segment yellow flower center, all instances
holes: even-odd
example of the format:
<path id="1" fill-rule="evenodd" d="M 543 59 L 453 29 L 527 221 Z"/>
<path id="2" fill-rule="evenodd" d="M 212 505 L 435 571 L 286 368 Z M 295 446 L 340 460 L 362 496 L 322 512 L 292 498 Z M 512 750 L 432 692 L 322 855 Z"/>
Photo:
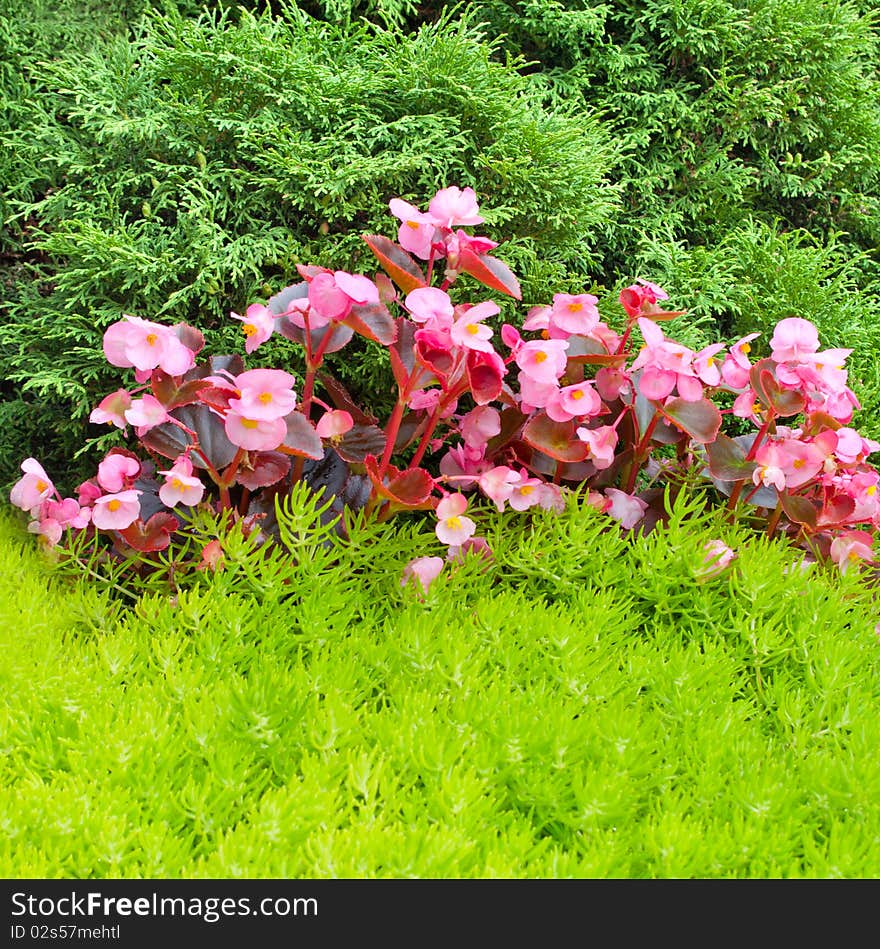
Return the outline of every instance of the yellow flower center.
<path id="1" fill-rule="evenodd" d="M 245 418 L 241 418 L 241 423 L 242 427 L 250 430 L 254 429 L 258 427 L 258 421 Z"/>
<path id="2" fill-rule="evenodd" d="M 541 331 L 541 337 L 546 340 L 550 338 L 549 330 L 545 329 Z"/>
<path id="3" fill-rule="evenodd" d="M 146 336 L 146 342 L 151 346 L 155 345 L 158 341 L 158 337 L 155 333 L 151 333 Z"/>
<path id="4" fill-rule="evenodd" d="M 740 351 L 744 354 L 748 354 L 751 350 L 750 344 L 746 342 L 740 346 Z"/>
<path id="5" fill-rule="evenodd" d="M 257 327 L 252 324 L 248 323 L 243 326 L 244 333 L 248 338 L 256 334 L 258 331 Z"/>
<path id="6" fill-rule="evenodd" d="M 868 496 L 872 496 L 876 493 L 877 489 L 876 485 L 872 485 L 867 488 L 866 493 Z"/>
<path id="7" fill-rule="evenodd" d="M 576 401 L 582 399 L 585 394 L 583 390 L 577 389 L 579 390 L 574 390 L 571 394 L 571 398 Z"/>
<path id="8" fill-rule="evenodd" d="M 470 335 L 477 335 L 479 330 L 479 326 L 473 323 L 467 325 L 466 330 Z"/>
<path id="9" fill-rule="evenodd" d="M 415 221 L 405 221 L 406 226 L 416 231 L 419 227 L 419 223 Z"/>
<path id="10" fill-rule="evenodd" d="M 707 358 L 706 362 L 706 366 L 709 367 L 714 366 L 716 361 L 714 357 L 712 356 L 711 356 Z"/>
<path id="11" fill-rule="evenodd" d="M 258 399 L 261 403 L 266 404 L 272 402 L 273 398 L 272 394 L 269 392 L 264 392 L 259 395 Z"/>
<path id="12" fill-rule="evenodd" d="M 548 356 L 546 352 L 541 351 L 535 352 L 534 361 L 540 364 L 547 360 Z"/>
<path id="13" fill-rule="evenodd" d="M 184 486 L 179 478 L 175 476 L 172 478 L 171 483 L 172 487 L 179 489 L 183 489 Z"/>
<path id="14" fill-rule="evenodd" d="M 446 519 L 446 526 L 452 530 L 460 530 L 462 526 L 460 518 L 457 516 L 453 516 Z"/>
<path id="15" fill-rule="evenodd" d="M 526 485 L 519 489 L 520 496 L 527 496 L 534 492 L 534 486 L 530 485 Z"/>
<path id="16" fill-rule="evenodd" d="M 572 313 L 576 313 L 582 311 L 583 308 L 583 304 L 579 302 L 570 302 L 567 307 L 568 311 Z"/>
<path id="17" fill-rule="evenodd" d="M 107 507 L 111 512 L 115 512 L 117 510 L 121 507 L 121 502 L 117 499 L 114 498 L 108 502 Z"/>
<path id="18" fill-rule="evenodd" d="M 799 458 L 794 460 L 793 465 L 794 468 L 797 469 L 804 467 L 805 463 L 804 459 Z"/>
<path id="19" fill-rule="evenodd" d="M 752 414 L 760 414 L 762 407 L 760 402 L 755 402 L 752 406 Z"/>
<path id="20" fill-rule="evenodd" d="M 36 484 L 37 490 L 41 493 L 46 490 L 47 490 L 49 486 L 46 482 L 42 480 L 38 480 Z"/>
<path id="21" fill-rule="evenodd" d="M 859 560 L 858 554 L 853 550 L 851 550 L 848 555 L 848 559 L 852 562 Z"/>

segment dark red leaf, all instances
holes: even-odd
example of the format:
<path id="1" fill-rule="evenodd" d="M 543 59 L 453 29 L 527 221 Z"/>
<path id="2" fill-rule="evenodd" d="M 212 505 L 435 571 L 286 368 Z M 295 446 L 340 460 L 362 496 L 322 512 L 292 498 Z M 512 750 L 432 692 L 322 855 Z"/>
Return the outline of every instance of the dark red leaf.
<path id="1" fill-rule="evenodd" d="M 203 348 L 205 344 L 205 340 L 204 336 L 200 330 L 185 323 L 180 323 L 173 327 L 174 331 L 181 343 L 193 352 L 194 354 L 198 354 Z"/>
<path id="2" fill-rule="evenodd" d="M 472 276 L 490 288 L 506 294 L 521 301 L 521 290 L 518 280 L 508 266 L 502 261 L 487 254 L 477 255 L 470 247 L 465 247 L 460 252 L 458 269 Z"/>
<path id="3" fill-rule="evenodd" d="M 569 338 L 569 347 L 565 354 L 569 362 L 604 366 L 615 368 L 624 365 L 627 359 L 626 354 L 609 354 L 602 344 L 596 340 L 578 335 L 574 335 Z"/>
<path id="4" fill-rule="evenodd" d="M 203 379 L 196 379 L 183 382 L 179 387 L 174 377 L 157 368 L 152 371 L 150 382 L 153 394 L 167 411 L 182 406 L 197 403 L 200 399 L 199 394 L 200 390 L 211 385 Z"/>
<path id="5" fill-rule="evenodd" d="M 376 425 L 366 424 L 360 424 L 353 427 L 338 441 L 333 441 L 333 447 L 340 456 L 349 463 L 362 463 L 368 454 L 379 456 L 384 451 L 386 444 L 386 433 Z"/>
<path id="6" fill-rule="evenodd" d="M 322 442 L 310 421 L 301 412 L 295 411 L 286 416 L 287 433 L 279 451 L 287 454 L 319 460 L 324 457 L 324 450 Z"/>
<path id="7" fill-rule="evenodd" d="M 778 416 L 787 417 L 799 414 L 805 408 L 806 400 L 800 392 L 782 388 L 773 374 L 767 370 L 762 370 L 760 374 L 760 381 L 763 392 Z"/>
<path id="8" fill-rule="evenodd" d="M 658 402 L 658 409 L 671 424 L 683 431 L 695 442 L 705 444 L 713 441 L 719 432 L 722 420 L 720 412 L 714 404 L 705 399 L 694 402 L 689 402 L 679 397 L 674 397 L 661 406 Z"/>
<path id="9" fill-rule="evenodd" d="M 179 528 L 179 522 L 174 516 L 166 512 L 159 512 L 151 516 L 146 523 L 139 519 L 119 533 L 131 547 L 140 552 L 151 552 L 165 550 L 170 545 L 170 536 Z"/>
<path id="10" fill-rule="evenodd" d="M 204 404 L 182 406 L 169 413 L 197 434 L 200 450 L 191 451 L 190 457 L 195 467 L 207 468 L 202 453 L 216 470 L 220 470 L 231 462 L 237 451 L 226 435 L 223 421 Z M 164 423 L 151 429 L 142 436 L 141 441 L 148 449 L 173 460 L 192 444 L 192 439 L 179 427 L 171 423 Z"/>
<path id="11" fill-rule="evenodd" d="M 290 461 L 288 456 L 282 453 L 273 451 L 250 452 L 247 457 L 247 462 L 240 465 L 236 475 L 236 481 L 250 490 L 254 490 L 274 484 L 286 476 L 290 469 Z"/>
<path id="12" fill-rule="evenodd" d="M 708 457 L 709 469 L 712 475 L 719 480 L 731 482 L 742 480 L 750 480 L 756 466 L 754 462 L 746 460 L 746 452 L 740 444 L 720 432 L 713 441 L 706 444 L 706 452 Z"/>
<path id="13" fill-rule="evenodd" d="M 426 286 L 425 277 L 421 269 L 412 257 L 396 243 L 381 235 L 364 235 L 363 239 L 370 248 L 385 271 L 404 293 L 408 293 L 415 289 Z"/>
<path id="14" fill-rule="evenodd" d="M 790 521 L 815 529 L 817 524 L 817 509 L 814 503 L 802 496 L 790 495 L 783 491 L 779 493 L 778 497 L 783 511 Z"/>
<path id="15" fill-rule="evenodd" d="M 565 422 L 555 422 L 543 411 L 531 417 L 523 428 L 522 437 L 527 444 L 559 461 L 574 463 L 583 461 L 589 456 L 589 446 L 577 437 L 576 429 L 580 423 L 573 420 Z"/>
<path id="16" fill-rule="evenodd" d="M 850 518 L 855 510 L 855 500 L 849 495 L 838 493 L 826 499 L 818 517 L 818 525 L 822 527 L 842 524 Z"/>
<path id="17" fill-rule="evenodd" d="M 342 323 L 352 329 L 361 336 L 374 342 L 389 346 L 395 342 L 397 335 L 397 328 L 394 320 L 384 304 L 378 304 L 356 305 L 352 306 L 350 313 Z"/>
<path id="18" fill-rule="evenodd" d="M 335 378 L 325 373 L 319 373 L 318 378 L 336 408 L 348 411 L 356 425 L 374 425 L 377 421 L 377 417 L 362 410 L 353 400 L 345 386 Z"/>
<path id="19" fill-rule="evenodd" d="M 377 457 L 368 454 L 364 460 L 366 471 L 377 493 L 399 507 L 411 509 L 433 509 L 436 501 L 431 496 L 435 486 L 435 481 L 428 471 L 421 468 L 408 469 L 401 471 L 389 465 L 383 477 L 379 475 Z"/>

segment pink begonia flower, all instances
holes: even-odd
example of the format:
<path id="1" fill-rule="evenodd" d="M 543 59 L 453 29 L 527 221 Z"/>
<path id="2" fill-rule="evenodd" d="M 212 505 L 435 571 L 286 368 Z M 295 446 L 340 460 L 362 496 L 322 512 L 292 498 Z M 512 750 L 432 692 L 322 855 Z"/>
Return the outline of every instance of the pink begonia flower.
<path id="1" fill-rule="evenodd" d="M 308 299 L 311 311 L 326 325 L 328 321 L 345 320 L 354 305 L 378 304 L 380 302 L 378 289 L 374 282 L 367 277 L 338 270 L 332 273 L 321 272 L 310 280 L 308 290 Z M 313 320 L 310 324 L 312 328 L 319 328 Z"/>
<path id="2" fill-rule="evenodd" d="M 703 547 L 704 556 L 701 562 L 696 566 L 695 576 L 699 583 L 720 577 L 736 557 L 736 553 L 721 540 L 710 540 Z"/>
<path id="3" fill-rule="evenodd" d="M 819 342 L 818 331 L 814 324 L 805 319 L 797 317 L 782 319 L 777 324 L 770 342 L 772 360 L 779 362 L 800 362 L 809 361 L 810 357 L 818 350 Z"/>
<path id="4" fill-rule="evenodd" d="M 275 328 L 275 315 L 263 304 L 252 304 L 247 308 L 245 317 L 231 311 L 231 318 L 241 321 L 246 338 L 245 345 L 245 352 L 251 353 L 272 336 Z"/>
<path id="5" fill-rule="evenodd" d="M 449 478 L 453 478 L 458 487 L 465 489 L 472 487 L 483 473 L 491 466 L 485 457 L 485 442 L 479 446 L 471 447 L 466 444 L 450 447 L 439 463 L 439 468 L 442 474 Z"/>
<path id="6" fill-rule="evenodd" d="M 187 456 L 181 455 L 176 460 L 171 469 L 158 472 L 166 477 L 166 481 L 159 490 L 160 501 L 168 507 L 172 508 L 179 504 L 192 507 L 200 502 L 204 493 L 204 486 L 198 477 L 193 475 L 193 464 Z"/>
<path id="7" fill-rule="evenodd" d="M 779 492 L 786 488 L 786 468 L 790 467 L 790 460 L 783 452 L 779 442 L 765 442 L 757 451 L 754 459 L 757 466 L 752 474 L 752 481 L 757 486 L 763 485 L 776 488 Z"/>
<path id="8" fill-rule="evenodd" d="M 435 530 L 437 536 L 441 542 L 451 546 L 460 546 L 476 532 L 476 526 L 474 521 L 464 515 L 468 505 L 467 498 L 463 495 L 459 493 L 446 496 L 438 504 L 436 510 L 438 521 Z"/>
<path id="9" fill-rule="evenodd" d="M 279 447 L 283 442 L 287 434 L 287 425 L 284 418 L 262 419 L 254 419 L 240 414 L 234 411 L 228 411 L 225 417 L 224 424 L 225 433 L 232 444 L 247 451 L 270 451 Z"/>
<path id="10" fill-rule="evenodd" d="M 668 299 L 668 294 L 656 284 L 639 278 L 636 283 L 629 286 L 620 291 L 619 300 L 624 309 L 631 318 L 650 312 L 656 312 L 656 304 L 658 300 Z"/>
<path id="11" fill-rule="evenodd" d="M 30 533 L 37 534 L 48 547 L 53 547 L 57 546 L 63 535 L 63 527 L 57 520 L 50 518 L 42 518 L 30 521 L 27 528 Z"/>
<path id="12" fill-rule="evenodd" d="M 142 397 L 132 401 L 130 408 L 125 411 L 125 420 L 136 427 L 136 432 L 139 437 L 151 429 L 169 420 L 170 416 L 160 401 L 150 394 L 146 394 Z"/>
<path id="13" fill-rule="evenodd" d="M 569 344 L 564 340 L 532 340 L 522 345 L 516 354 L 515 360 L 522 372 L 536 382 L 546 384 L 554 384 L 564 372 L 567 364 L 566 350 Z"/>
<path id="14" fill-rule="evenodd" d="M 639 380 L 639 388 L 645 397 L 652 400 L 661 400 L 670 395 L 673 389 L 677 387 L 679 396 L 687 401 L 699 401 L 703 395 L 702 383 L 696 377 L 691 365 L 695 354 L 690 350 L 665 338 L 662 331 L 657 324 L 647 318 L 638 318 L 638 325 L 646 342 L 631 366 L 631 371 L 642 370 Z"/>
<path id="15" fill-rule="evenodd" d="M 490 341 L 493 334 L 492 328 L 483 324 L 483 320 L 500 312 L 500 307 L 492 301 L 485 301 L 465 310 L 455 321 L 450 330 L 451 339 L 454 344 L 465 348 L 490 353 L 495 351 Z"/>
<path id="16" fill-rule="evenodd" d="M 599 471 L 609 467 L 614 459 L 614 450 L 618 441 L 618 436 L 615 428 L 611 426 L 601 426 L 593 429 L 582 427 L 577 428 L 576 433 L 579 439 L 588 445 L 589 451 L 588 458 Z"/>
<path id="17" fill-rule="evenodd" d="M 75 498 L 65 498 L 59 501 L 48 499 L 43 503 L 41 510 L 41 517 L 52 519 L 64 527 L 71 527 L 75 529 L 81 529 L 88 525 L 91 519 L 91 510 L 87 507 L 82 507 Z"/>
<path id="18" fill-rule="evenodd" d="M 202 550 L 201 560 L 195 569 L 200 570 L 211 570 L 215 572 L 223 569 L 225 565 L 225 554 L 223 550 L 221 540 L 215 539 L 205 545 Z"/>
<path id="19" fill-rule="evenodd" d="M 732 408 L 732 414 L 737 417 L 749 419 L 756 424 L 761 425 L 761 414 L 764 410 L 762 405 L 753 389 L 748 388 L 738 395 L 734 401 Z"/>
<path id="20" fill-rule="evenodd" d="M 590 382 L 586 381 L 561 388 L 549 399 L 546 405 L 547 414 L 553 421 L 565 422 L 575 418 L 596 416 L 601 413 L 603 408 L 601 400 Z"/>
<path id="21" fill-rule="evenodd" d="M 468 554 L 475 555 L 486 561 L 491 561 L 494 557 L 493 553 L 487 541 L 481 537 L 471 537 L 459 546 L 450 546 L 447 552 L 446 561 L 452 563 L 463 563 Z"/>
<path id="22" fill-rule="evenodd" d="M 174 328 L 162 325 L 126 314 L 122 320 L 111 325 L 106 331 L 103 338 L 103 351 L 111 365 L 124 368 L 132 367 L 143 373 L 159 368 L 173 376 L 183 375 L 195 365 L 195 354 L 179 338 Z"/>
<path id="23" fill-rule="evenodd" d="M 834 451 L 837 457 L 843 464 L 850 465 L 864 461 L 868 455 L 880 450 L 880 443 L 863 437 L 856 430 L 846 427 L 842 427 L 836 432 L 837 440 Z"/>
<path id="24" fill-rule="evenodd" d="M 77 487 L 78 503 L 84 507 L 90 507 L 98 497 L 102 496 L 103 492 L 94 480 L 87 480 Z"/>
<path id="25" fill-rule="evenodd" d="M 440 557 L 420 557 L 409 561 L 404 567 L 400 583 L 401 587 L 414 582 L 419 584 L 423 594 L 427 593 L 430 586 L 443 570 L 444 560 Z"/>
<path id="26" fill-rule="evenodd" d="M 641 521 L 648 506 L 646 502 L 621 490 L 609 487 L 605 489 L 605 495 L 612 501 L 606 512 L 616 520 L 626 529 L 631 529 Z"/>
<path id="27" fill-rule="evenodd" d="M 270 421 L 282 418 L 294 410 L 296 403 L 296 395 L 292 388 L 295 379 L 291 374 L 282 370 L 268 369 L 252 369 L 244 372 L 235 377 L 235 383 L 240 393 L 239 397 L 229 399 L 229 408 L 235 413 L 250 419 L 265 421 Z"/>
<path id="28" fill-rule="evenodd" d="M 120 492 L 103 495 L 96 500 L 92 509 L 92 523 L 98 528 L 104 530 L 123 530 L 135 522 L 140 515 L 140 503 L 138 497 L 142 492 L 134 489 L 130 489 Z"/>
<path id="29" fill-rule="evenodd" d="M 425 325 L 429 328 L 448 329 L 452 328 L 454 317 L 454 308 L 448 294 L 444 291 L 434 287 L 422 287 L 411 291 L 404 300 L 404 305 L 414 322 Z"/>
<path id="30" fill-rule="evenodd" d="M 740 389 L 749 385 L 751 364 L 748 355 L 751 349 L 750 343 L 760 335 L 759 333 L 752 333 L 741 338 L 729 348 L 720 370 L 723 381 L 730 387 L 734 389 Z"/>
<path id="31" fill-rule="evenodd" d="M 501 432 L 501 417 L 499 411 L 493 407 L 486 405 L 474 408 L 463 417 L 459 425 L 459 429 L 466 445 L 470 447 L 484 447 L 489 440 Z"/>
<path id="32" fill-rule="evenodd" d="M 701 382 L 710 387 L 717 387 L 722 381 L 720 370 L 715 359 L 716 354 L 724 348 L 724 344 L 713 344 L 698 351 L 694 356 L 692 366 L 694 372 Z"/>
<path id="33" fill-rule="evenodd" d="M 429 260 L 436 229 L 436 225 L 429 215 L 419 211 L 416 207 L 401 199 L 395 198 L 388 203 L 391 213 L 401 221 L 398 233 L 398 241 L 403 248 L 409 252 L 424 260 Z"/>
<path id="34" fill-rule="evenodd" d="M 538 305 L 530 308 L 522 325 L 523 329 L 530 331 L 546 331 L 549 333 L 551 310 L 550 305 Z"/>
<path id="35" fill-rule="evenodd" d="M 140 473 L 142 467 L 139 461 L 129 456 L 118 453 L 108 455 L 98 466 L 97 473 L 97 482 L 106 493 L 116 493 L 122 490 L 125 485 L 130 486 Z"/>
<path id="36" fill-rule="evenodd" d="M 448 259 L 448 266 L 453 270 L 458 266 L 460 255 L 466 249 L 479 256 L 498 246 L 496 242 L 492 241 L 487 238 L 478 236 L 472 236 L 459 229 L 454 233 L 444 233 L 443 240 L 445 253 Z"/>
<path id="37" fill-rule="evenodd" d="M 779 443 L 786 487 L 794 489 L 802 486 L 812 480 L 822 470 L 826 456 L 820 447 L 813 443 L 805 442 L 795 439 L 786 439 Z M 760 447 L 754 459 L 760 463 L 761 455 Z"/>
<path id="38" fill-rule="evenodd" d="M 630 395 L 632 391 L 632 384 L 628 372 L 620 368 L 602 367 L 597 372 L 595 378 L 596 389 L 601 398 L 611 402 L 623 395 Z"/>
<path id="39" fill-rule="evenodd" d="M 354 423 L 351 414 L 344 410 L 330 410 L 325 413 L 317 423 L 315 429 L 319 437 L 332 440 L 338 440 L 353 428 Z"/>
<path id="40" fill-rule="evenodd" d="M 523 371 L 518 374 L 520 409 L 523 413 L 529 414 L 536 409 L 544 408 L 550 401 L 558 395 L 559 385 L 556 380 L 547 383 L 537 382 Z"/>
<path id="41" fill-rule="evenodd" d="M 846 531 L 833 540 L 830 549 L 830 557 L 838 566 L 842 574 L 846 573 L 861 560 L 873 562 L 873 537 L 870 533 L 862 531 Z"/>
<path id="42" fill-rule="evenodd" d="M 479 210 L 474 190 L 470 186 L 460 190 L 457 186 L 453 186 L 439 190 L 429 203 L 428 216 L 438 227 L 449 229 L 459 226 L 471 226 L 483 223 L 485 219 L 479 215 Z"/>
<path id="43" fill-rule="evenodd" d="M 89 417 L 90 422 L 98 424 L 112 424 L 124 431 L 126 427 L 126 420 L 124 416 L 125 411 L 131 407 L 132 401 L 130 393 L 123 389 L 119 389 L 104 398 L 95 409 L 93 409 Z"/>
<path id="44" fill-rule="evenodd" d="M 540 505 L 543 498 L 541 489 L 543 482 L 538 478 L 529 476 L 525 468 L 519 470 L 517 481 L 512 484 L 512 489 L 508 502 L 511 508 L 518 511 L 523 511 L 533 506 Z"/>
<path id="45" fill-rule="evenodd" d="M 24 473 L 23 477 L 12 487 L 10 494 L 10 502 L 15 506 L 25 511 L 31 511 L 37 508 L 55 492 L 55 486 L 42 467 L 34 458 L 27 458 L 21 463 L 20 468 Z"/>
<path id="46" fill-rule="evenodd" d="M 600 316 L 597 306 L 598 298 L 590 294 L 581 294 L 573 295 L 562 293 L 554 294 L 552 305 L 549 316 L 548 327 L 551 331 L 560 330 L 567 334 L 587 335 L 599 325 Z"/>
<path id="47" fill-rule="evenodd" d="M 437 388 L 425 390 L 419 389 L 410 393 L 407 404 L 413 411 L 423 410 L 430 413 L 434 411 L 439 403 L 442 394 L 442 390 Z"/>
<path id="48" fill-rule="evenodd" d="M 505 504 L 509 499 L 514 489 L 514 485 L 520 482 L 520 475 L 512 469 L 504 465 L 493 467 L 482 474 L 479 479 L 479 487 L 486 496 L 495 503 L 499 511 L 505 511 Z"/>
<path id="49" fill-rule="evenodd" d="M 511 351 L 514 357 L 519 351 L 524 344 L 524 340 L 518 330 L 510 324 L 505 323 L 502 326 L 500 334 L 503 342 Z"/>

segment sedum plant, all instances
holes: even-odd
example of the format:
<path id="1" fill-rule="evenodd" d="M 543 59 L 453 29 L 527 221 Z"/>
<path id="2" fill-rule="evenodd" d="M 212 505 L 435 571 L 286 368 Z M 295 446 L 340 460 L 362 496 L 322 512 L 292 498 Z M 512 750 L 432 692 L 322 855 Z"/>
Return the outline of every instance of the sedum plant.
<path id="1" fill-rule="evenodd" d="M 730 512 L 804 547 L 806 560 L 833 560 L 844 571 L 860 561 L 873 565 L 873 529 L 880 524 L 879 473 L 866 459 L 880 447 L 850 425 L 859 400 L 847 383 L 847 349 L 821 349 L 816 326 L 797 316 L 776 323 L 766 358 L 750 360 L 751 332 L 729 347 L 717 342 L 695 351 L 667 336 L 661 326 L 684 312 L 664 308 L 665 290 L 641 278 L 619 292 L 624 317 L 618 330 L 600 317 L 597 296 L 556 292 L 550 303 L 530 307 L 520 328 L 491 322 L 501 310 L 493 296 L 521 299 L 519 282 L 490 239 L 471 231 L 484 222 L 473 189 L 450 186 L 437 192 L 424 210 L 395 197 L 388 207 L 398 220 L 397 239 L 370 233 L 362 238 L 381 268 L 371 275 L 299 264 L 301 280 L 231 318 L 242 325 L 248 355 L 279 334 L 302 348 L 302 378 L 281 367 L 245 368 L 241 357 L 227 354 L 204 357 L 204 335 L 184 322 L 170 326 L 126 314 L 103 334 L 103 352 L 112 366 L 133 372 L 135 382 L 104 397 L 90 419 L 135 433 L 137 450 L 113 448 L 72 498 L 61 498 L 38 460 L 27 458 L 10 500 L 31 515 L 30 529 L 52 548 L 81 533 L 99 540 L 99 555 L 142 575 L 164 568 L 159 554 L 176 544 L 187 550 L 199 508 L 231 518 L 258 543 L 284 542 L 277 515 L 278 504 L 305 487 L 324 496 L 323 519 L 344 536 L 350 511 L 379 524 L 400 513 L 430 511 L 448 560 L 492 554 L 472 515 L 474 497 L 483 497 L 500 511 L 563 510 L 572 491 L 630 531 L 647 532 L 664 519 L 680 493 L 700 481 Z M 325 358 L 346 348 L 356 336 L 386 350 L 396 385 L 394 406 L 383 423 L 355 403 L 343 385 L 326 371 Z M 402 578 L 426 590 L 444 568 L 442 557 L 415 556 Z M 174 569 L 220 568 L 223 556 L 223 537 L 217 537 Z M 719 541 L 706 545 L 704 575 L 722 572 L 735 555 Z"/>

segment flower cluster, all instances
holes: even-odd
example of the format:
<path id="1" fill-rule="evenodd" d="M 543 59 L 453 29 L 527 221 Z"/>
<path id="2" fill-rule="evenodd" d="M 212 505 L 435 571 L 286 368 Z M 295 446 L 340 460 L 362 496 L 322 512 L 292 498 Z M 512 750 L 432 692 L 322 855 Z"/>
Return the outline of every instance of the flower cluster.
<path id="1" fill-rule="evenodd" d="M 664 308 L 665 290 L 641 278 L 619 292 L 616 328 L 603 318 L 595 294 L 556 293 L 550 302 L 529 308 L 521 327 L 498 323 L 498 300 L 473 295 L 479 289 L 520 300 L 518 280 L 503 261 L 492 255 L 498 243 L 462 229 L 484 223 L 472 188 L 448 187 L 433 196 L 426 211 L 394 198 L 389 210 L 400 221 L 396 242 L 377 234 L 363 237 L 382 269 L 371 276 L 300 264 L 300 281 L 230 317 L 242 324 L 248 357 L 279 333 L 303 347 L 306 368 L 301 381 L 282 368 L 246 368 L 240 356 L 215 356 L 199 362 L 205 338 L 185 323 L 169 327 L 127 315 L 106 330 L 103 349 L 111 365 L 134 370 L 134 385 L 109 394 L 92 412 L 91 422 L 133 430 L 142 452 L 114 447 L 74 497 L 62 498 L 36 459 L 26 459 L 10 500 L 31 515 L 30 528 L 50 546 L 60 544 L 66 531 L 97 531 L 107 538 L 110 557 L 162 551 L 186 528 L 189 509 L 203 504 L 265 526 L 274 500 L 302 481 L 327 488 L 337 512 L 356 506 L 382 522 L 400 510 L 433 511 L 436 536 L 448 555 L 414 557 L 402 578 L 426 590 L 447 564 L 471 554 L 492 558 L 469 508 L 478 495 L 498 509 L 560 511 L 573 490 L 627 530 L 649 530 L 666 516 L 667 500 L 699 476 L 728 510 L 804 547 L 810 560 L 831 559 L 843 570 L 874 561 L 873 536 L 880 524 L 879 473 L 867 460 L 880 446 L 851 426 L 858 402 L 847 381 L 847 349 L 821 349 L 815 325 L 796 316 L 777 323 L 764 359 L 749 356 L 757 334 L 693 351 L 666 335 L 661 326 L 684 312 Z M 397 391 L 395 407 L 382 427 L 326 374 L 325 357 L 344 348 L 355 334 L 387 348 Z M 709 545 L 694 574 L 702 583 L 727 570 L 735 554 L 719 541 Z M 222 551 L 213 540 L 199 568 L 222 566 Z"/>

